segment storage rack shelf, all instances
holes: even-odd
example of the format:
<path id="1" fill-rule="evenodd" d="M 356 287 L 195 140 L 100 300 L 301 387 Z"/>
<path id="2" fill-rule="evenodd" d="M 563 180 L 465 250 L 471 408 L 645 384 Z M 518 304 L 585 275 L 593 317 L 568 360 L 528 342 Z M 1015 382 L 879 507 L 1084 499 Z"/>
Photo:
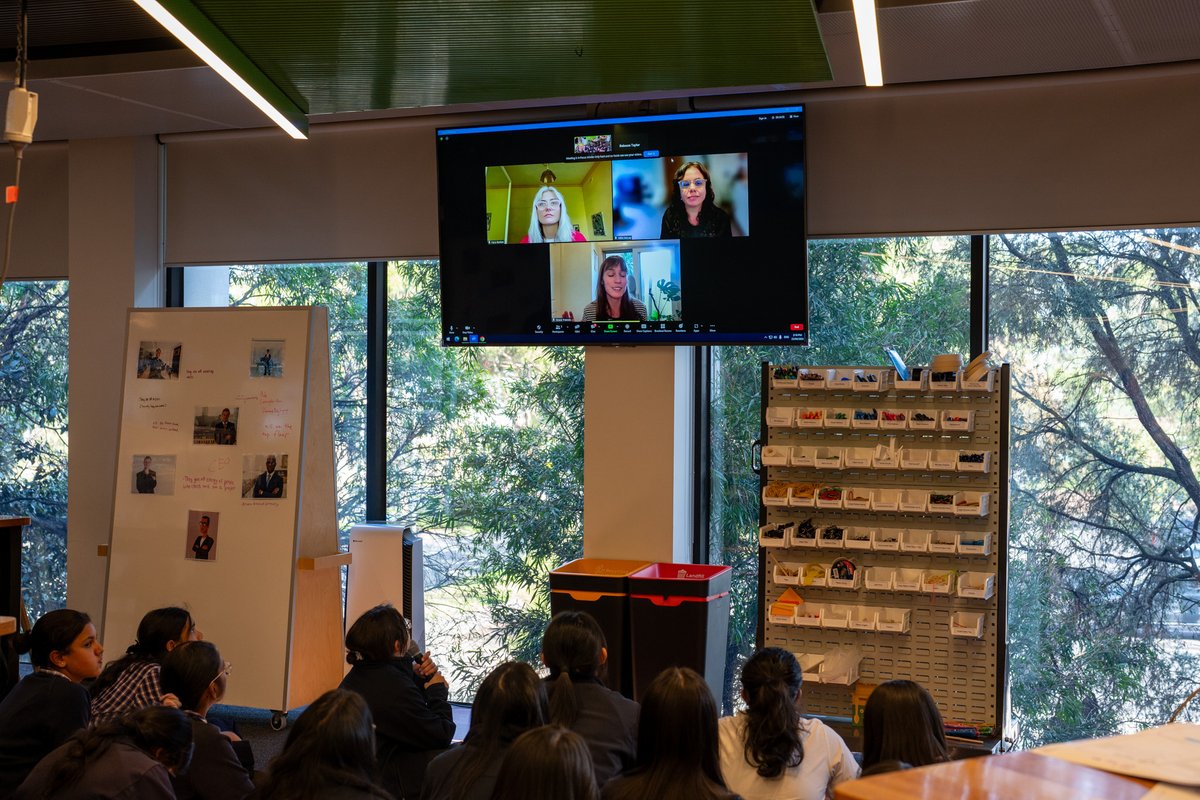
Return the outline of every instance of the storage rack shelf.
<path id="1" fill-rule="evenodd" d="M 892 369 L 877 367 L 795 368 L 795 377 L 764 362 L 762 372 L 759 645 L 783 647 L 816 663 L 841 646 L 857 646 L 862 653 L 856 680 L 871 684 L 907 677 L 928 687 L 948 720 L 993 726 L 999 736 L 1005 675 L 1005 594 L 1007 559 L 1009 366 L 990 371 L 983 381 L 896 384 Z M 808 713 L 852 717 L 852 686 L 818 681 L 805 686 Z M 854 575 L 848 579 L 841 559 L 854 563 Z M 804 603 L 787 603 L 798 594 Z"/>

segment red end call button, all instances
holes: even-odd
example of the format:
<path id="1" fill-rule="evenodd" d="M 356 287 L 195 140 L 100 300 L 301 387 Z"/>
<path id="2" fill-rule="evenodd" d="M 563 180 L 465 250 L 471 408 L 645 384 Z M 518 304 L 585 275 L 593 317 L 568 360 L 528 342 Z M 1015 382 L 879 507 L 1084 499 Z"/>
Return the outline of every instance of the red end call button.
<path id="1" fill-rule="evenodd" d="M 805 327 L 803 323 L 793 323 L 789 326 L 791 331 L 803 331 Z"/>

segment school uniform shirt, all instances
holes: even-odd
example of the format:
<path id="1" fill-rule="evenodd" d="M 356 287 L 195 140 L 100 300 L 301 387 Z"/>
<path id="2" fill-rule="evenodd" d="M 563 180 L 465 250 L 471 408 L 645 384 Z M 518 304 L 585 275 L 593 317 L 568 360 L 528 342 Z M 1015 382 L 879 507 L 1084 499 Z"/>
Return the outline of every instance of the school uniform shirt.
<path id="1" fill-rule="evenodd" d="M 780 777 L 772 779 L 762 777 L 747 760 L 745 750 L 746 714 L 719 719 L 720 762 L 727 787 L 747 800 L 824 800 L 830 788 L 841 782 L 857 778 L 860 770 L 853 756 L 839 735 L 819 720 L 801 718 L 799 727 L 803 746 L 803 759 L 800 765 L 786 769 Z"/>
<path id="2" fill-rule="evenodd" d="M 611 778 L 632 768 L 636 759 L 640 704 L 603 685 L 598 679 L 573 680 L 579 712 L 577 719 L 569 728 L 584 739 L 592 756 L 597 785 L 602 786 Z M 547 690 L 553 691 L 554 682 L 547 677 Z"/>
<path id="3" fill-rule="evenodd" d="M 439 755 L 428 764 L 425 774 L 420 800 L 449 800 L 455 777 L 463 758 L 469 751 L 466 746 L 458 746 Z M 466 789 L 463 800 L 489 800 L 496 784 L 503 759 L 508 750 L 508 745 L 500 749 L 492 760 L 478 776 L 473 784 Z"/>
<path id="4" fill-rule="evenodd" d="M 195 713 L 187 711 L 192 728 L 194 749 L 190 765 L 185 774 L 171 776 L 171 782 L 178 800 L 241 800 L 251 794 L 254 788 L 249 774 L 236 755 L 231 741 L 217 727 Z"/>
<path id="5" fill-rule="evenodd" d="M 40 760 L 89 723 L 89 698 L 86 689 L 61 674 L 39 670 L 23 678 L 0 703 L 0 799 L 7 800 Z"/>
<path id="6" fill-rule="evenodd" d="M 73 784 L 50 795 L 50 800 L 175 800 L 167 768 L 130 742 L 119 739 L 112 742 L 100 757 L 89 762 L 79 780 Z M 40 800 L 53 770 L 65 754 L 65 745 L 53 752 L 38 765 L 16 792 L 13 800 Z"/>
<path id="7" fill-rule="evenodd" d="M 383 663 L 356 664 L 342 681 L 340 688 L 357 692 L 364 698 L 372 713 L 376 729 L 377 751 L 382 786 L 400 800 L 418 800 L 427 762 L 450 745 L 455 729 L 451 707 L 448 701 L 448 687 L 443 681 L 425 689 L 421 678 L 414 674 L 412 658 L 402 656 Z"/>

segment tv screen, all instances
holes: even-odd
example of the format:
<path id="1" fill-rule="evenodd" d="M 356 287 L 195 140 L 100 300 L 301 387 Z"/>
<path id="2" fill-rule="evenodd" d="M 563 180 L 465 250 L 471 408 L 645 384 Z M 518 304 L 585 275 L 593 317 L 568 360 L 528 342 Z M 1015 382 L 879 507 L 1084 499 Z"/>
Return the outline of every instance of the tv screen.
<path id="1" fill-rule="evenodd" d="M 438 129 L 437 135 L 443 344 L 450 346 L 522 344 L 750 344 L 766 342 L 808 343 L 804 107 L 789 107 L 560 122 Z"/>

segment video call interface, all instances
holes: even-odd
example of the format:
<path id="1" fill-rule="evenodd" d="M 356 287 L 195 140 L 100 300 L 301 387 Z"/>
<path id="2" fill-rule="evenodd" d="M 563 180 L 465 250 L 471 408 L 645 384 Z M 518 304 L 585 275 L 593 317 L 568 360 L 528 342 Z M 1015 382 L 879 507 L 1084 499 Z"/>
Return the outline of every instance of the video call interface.
<path id="1" fill-rule="evenodd" d="M 804 121 L 803 107 L 794 107 L 438 130 L 438 166 L 443 344 L 450 346 L 521 344 L 695 344 L 808 343 Z"/>

